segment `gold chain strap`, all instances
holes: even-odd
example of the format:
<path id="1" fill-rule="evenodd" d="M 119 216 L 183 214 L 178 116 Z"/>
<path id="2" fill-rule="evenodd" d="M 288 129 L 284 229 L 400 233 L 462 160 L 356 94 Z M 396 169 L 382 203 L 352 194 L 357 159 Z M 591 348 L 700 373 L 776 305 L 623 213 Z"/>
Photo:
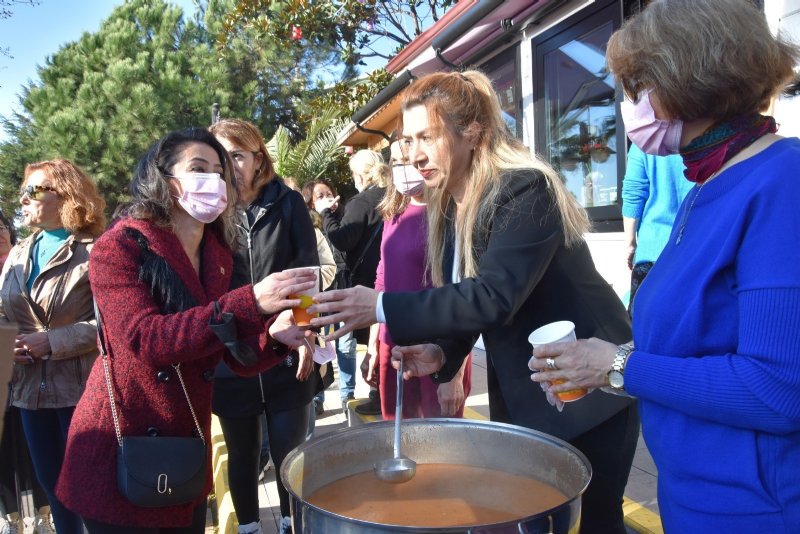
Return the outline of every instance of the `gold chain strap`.
<path id="1" fill-rule="evenodd" d="M 114 400 L 112 386 L 110 376 L 110 371 L 107 359 L 109 358 L 101 344 L 102 352 L 103 352 L 102 357 L 107 388 L 109 396 L 113 422 L 118 443 L 121 448 L 122 444 L 122 437 L 119 422 L 119 420 Z"/>
<path id="2" fill-rule="evenodd" d="M 118 416 L 115 403 L 110 375 L 110 369 L 108 363 L 108 357 L 104 349 L 102 354 L 105 378 L 110 401 L 113 422 L 118 443 L 122 447 L 122 438 Z M 176 372 L 186 399 L 200 439 L 205 443 L 205 439 L 197 417 L 189 397 L 188 392 L 180 371 L 180 364 L 173 364 L 172 366 Z"/>
<path id="3" fill-rule="evenodd" d="M 205 441 L 203 433 L 189 397 L 188 392 L 181 374 L 180 369 L 180 363 L 178 364 L 173 364 L 173 368 L 175 369 L 188 404 L 198 433 L 198 437 L 205 443 Z"/>

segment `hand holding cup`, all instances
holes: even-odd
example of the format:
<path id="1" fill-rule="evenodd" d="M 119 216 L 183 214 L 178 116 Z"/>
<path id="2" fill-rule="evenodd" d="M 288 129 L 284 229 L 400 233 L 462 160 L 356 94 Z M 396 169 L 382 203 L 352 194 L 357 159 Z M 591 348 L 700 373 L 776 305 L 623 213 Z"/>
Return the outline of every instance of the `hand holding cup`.
<path id="1" fill-rule="evenodd" d="M 272 273 L 253 286 L 257 307 L 262 314 L 273 315 L 282 311 L 301 304 L 301 300 L 292 296 L 316 286 L 318 277 L 313 268 L 302 268 Z"/>
<path id="2" fill-rule="evenodd" d="M 309 269 L 313 270 L 314 278 L 314 284 L 313 286 L 290 295 L 290 298 L 300 299 L 300 304 L 292 306 L 292 311 L 296 326 L 303 328 L 311 328 L 311 320 L 319 315 L 318 313 L 311 313 L 307 310 L 313 303 L 313 298 L 319 291 L 320 267 L 315 265 L 314 267 L 291 269 L 284 271 L 286 273 L 303 272 Z"/>
<path id="3" fill-rule="evenodd" d="M 530 334 L 528 340 L 531 344 L 534 350 L 541 346 L 559 343 L 573 342 L 577 339 L 574 331 L 575 327 L 574 323 L 567 321 L 557 321 L 559 322 L 550 323 L 535 330 Z M 579 399 L 585 396 L 589 391 L 584 388 L 576 388 L 571 390 L 555 392 L 555 396 L 562 402 L 571 402 Z M 545 371 L 558 371 L 557 358 L 551 357 L 545 358 Z M 567 382 L 567 379 L 560 378 L 549 381 L 551 387 L 557 385 Z M 536 358 L 534 356 L 528 366 L 533 370 L 534 368 L 530 366 Z"/>

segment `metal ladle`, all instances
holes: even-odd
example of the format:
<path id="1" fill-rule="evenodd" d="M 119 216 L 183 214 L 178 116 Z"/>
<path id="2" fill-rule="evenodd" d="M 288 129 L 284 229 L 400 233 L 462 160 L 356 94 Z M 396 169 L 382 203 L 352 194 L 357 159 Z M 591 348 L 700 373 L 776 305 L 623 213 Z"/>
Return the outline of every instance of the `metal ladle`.
<path id="1" fill-rule="evenodd" d="M 406 482 L 415 476 L 416 468 L 416 462 L 400 454 L 400 443 L 401 437 L 400 428 L 402 416 L 403 366 L 403 360 L 401 356 L 399 368 L 397 372 L 397 389 L 396 412 L 394 432 L 394 441 L 393 458 L 382 460 L 378 462 L 374 465 L 374 474 L 381 480 L 385 482 L 398 484 Z"/>

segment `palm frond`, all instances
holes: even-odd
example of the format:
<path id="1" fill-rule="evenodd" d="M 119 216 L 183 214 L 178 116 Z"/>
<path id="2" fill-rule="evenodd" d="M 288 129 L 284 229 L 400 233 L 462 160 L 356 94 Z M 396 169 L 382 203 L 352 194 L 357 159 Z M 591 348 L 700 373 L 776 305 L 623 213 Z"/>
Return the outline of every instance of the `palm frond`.
<path id="1" fill-rule="evenodd" d="M 288 130 L 282 126 L 279 126 L 274 135 L 266 144 L 267 150 L 277 173 L 282 176 L 291 176 L 291 169 L 287 168 L 287 164 L 289 160 L 289 156 L 292 150 L 291 142 L 291 138 Z"/>
<path id="2" fill-rule="evenodd" d="M 336 163 L 338 159 L 344 157 L 344 149 L 336 143 L 338 133 L 344 128 L 348 121 L 340 117 L 340 112 L 332 108 L 324 111 L 309 124 L 305 139 L 292 146 L 290 137 L 286 129 L 279 127 L 275 135 L 267 144 L 268 150 L 275 163 L 276 171 L 284 177 L 293 177 L 301 186 L 310 180 L 318 179 L 325 176 Z"/>

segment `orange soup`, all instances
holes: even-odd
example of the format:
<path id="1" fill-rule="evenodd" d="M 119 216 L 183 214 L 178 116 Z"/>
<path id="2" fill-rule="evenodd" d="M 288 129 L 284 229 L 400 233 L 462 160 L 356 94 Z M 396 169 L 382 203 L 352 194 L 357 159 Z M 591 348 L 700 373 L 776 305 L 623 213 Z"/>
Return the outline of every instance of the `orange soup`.
<path id="1" fill-rule="evenodd" d="M 299 307 L 293 307 L 292 310 L 296 325 L 301 326 L 310 326 L 311 319 L 318 316 L 318 314 L 312 314 L 308 313 L 307 308 L 313 304 L 312 296 L 302 295 L 298 295 L 296 296 L 291 296 L 290 298 L 300 299 L 301 303 Z"/>
<path id="2" fill-rule="evenodd" d="M 381 524 L 406 526 L 439 527 L 483 525 L 515 520 L 534 515 L 559 506 L 569 499 L 556 488 L 537 480 L 490 469 L 454 464 L 419 464 L 414 479 L 404 484 L 391 484 L 380 481 L 371 470 L 341 479 L 319 489 L 307 498 L 307 502 L 328 511 L 351 518 Z"/>

